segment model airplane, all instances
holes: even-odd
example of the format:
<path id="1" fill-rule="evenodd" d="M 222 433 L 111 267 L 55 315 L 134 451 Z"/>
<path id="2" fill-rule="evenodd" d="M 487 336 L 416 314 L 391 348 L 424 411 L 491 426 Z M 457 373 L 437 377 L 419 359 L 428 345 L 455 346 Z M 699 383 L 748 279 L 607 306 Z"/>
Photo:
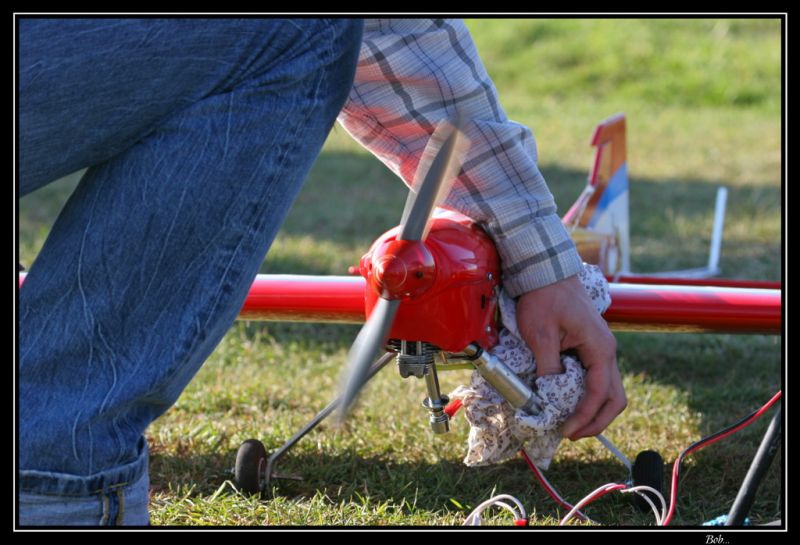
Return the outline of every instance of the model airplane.
<path id="1" fill-rule="evenodd" d="M 237 455 L 236 476 L 241 489 L 251 492 L 267 491 L 278 460 L 298 441 L 339 407 L 341 419 L 364 383 L 393 359 L 402 377 L 424 378 L 428 395 L 424 401 L 433 433 L 445 433 L 453 411 L 447 408 L 447 398 L 440 392 L 437 373 L 452 369 L 476 368 L 514 407 L 525 408 L 531 404 L 531 390 L 487 351 L 498 341 L 497 289 L 500 284 L 500 266 L 496 249 L 487 234 L 469 218 L 450 210 L 434 209 L 448 166 L 448 157 L 457 146 L 458 130 L 451 128 L 433 136 L 442 148 L 423 180 L 408 197 L 401 225 L 379 236 L 349 276 L 258 275 L 239 316 L 245 320 L 365 323 L 350 352 L 341 395 L 270 457 L 259 440 L 244 442 Z M 612 304 L 603 316 L 613 330 L 630 331 L 780 334 L 782 328 L 781 283 L 716 279 L 723 222 L 725 191 L 719 191 L 709 261 L 705 268 L 650 275 L 630 272 L 628 212 L 628 183 L 625 144 L 625 117 L 619 114 L 599 124 L 591 140 L 597 155 L 585 190 L 563 218 L 584 261 L 599 265 L 610 281 Z M 662 459 L 645 450 L 631 466 L 635 479 L 661 488 Z"/>
<path id="2" fill-rule="evenodd" d="M 475 368 L 515 407 L 533 411 L 531 392 L 509 369 L 487 352 L 498 340 L 497 290 L 501 283 L 500 262 L 493 242 L 478 224 L 458 213 L 437 208 L 445 181 L 455 177 L 452 157 L 459 148 L 460 132 L 456 124 L 442 123 L 431 139 L 438 151 L 409 195 L 400 225 L 381 235 L 347 276 L 260 275 L 255 279 L 238 318 L 248 320 L 365 323 L 350 352 L 341 395 L 269 457 L 261 441 L 250 439 L 239 448 L 236 464 L 236 480 L 242 490 L 253 493 L 268 491 L 279 458 L 338 407 L 342 419 L 363 385 L 393 358 L 402 377 L 424 378 L 428 393 L 424 401 L 434 433 L 445 433 L 449 428 L 448 398 L 440 392 L 437 373 L 451 369 Z M 782 330 L 781 283 L 711 279 L 717 273 L 726 193 L 723 188 L 718 194 L 709 263 L 705 268 L 649 275 L 630 272 L 625 116 L 617 115 L 598 124 L 591 142 L 597 151 L 586 189 L 562 219 L 585 262 L 599 265 L 609 280 L 612 304 L 603 316 L 613 330 L 630 331 L 780 334 Z M 660 473 L 643 477 L 644 481 L 660 481 Z M 649 458 L 648 465 L 663 467 Z"/>

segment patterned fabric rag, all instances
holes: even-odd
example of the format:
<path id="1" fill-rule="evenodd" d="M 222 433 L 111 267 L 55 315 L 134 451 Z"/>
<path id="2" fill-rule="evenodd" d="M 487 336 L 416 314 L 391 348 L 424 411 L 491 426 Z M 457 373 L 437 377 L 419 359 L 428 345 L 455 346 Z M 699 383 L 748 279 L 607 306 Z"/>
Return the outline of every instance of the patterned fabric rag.
<path id="1" fill-rule="evenodd" d="M 450 394 L 450 399 L 460 399 L 471 427 L 468 439 L 468 452 L 463 462 L 470 467 L 499 463 L 515 455 L 523 447 L 533 462 L 543 470 L 547 469 L 561 441 L 560 426 L 574 411 L 584 392 L 584 368 L 576 358 L 565 353 L 561 355 L 561 362 L 565 369 L 563 374 L 536 377 L 536 363 L 532 353 L 521 337 L 516 320 L 516 301 L 501 290 L 499 302 L 503 326 L 499 333 L 499 343 L 489 351 L 497 357 L 534 390 L 544 408 L 540 414 L 533 416 L 513 408 L 477 371 L 473 372 L 469 387 L 460 386 Z M 610 305 L 609 286 L 600 269 L 592 265 L 584 265 L 578 276 L 601 315 Z"/>

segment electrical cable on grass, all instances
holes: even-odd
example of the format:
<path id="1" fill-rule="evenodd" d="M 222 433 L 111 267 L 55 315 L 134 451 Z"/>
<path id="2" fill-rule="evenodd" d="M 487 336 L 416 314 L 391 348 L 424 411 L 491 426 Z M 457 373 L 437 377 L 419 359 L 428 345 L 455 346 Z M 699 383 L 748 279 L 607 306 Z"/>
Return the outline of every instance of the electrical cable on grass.
<path id="1" fill-rule="evenodd" d="M 551 498 L 559 505 L 568 510 L 574 509 L 572 505 L 562 498 L 555 488 L 548 481 L 538 467 L 535 466 L 523 448 L 520 452 L 522 456 L 540 483 Z M 596 523 L 580 511 L 576 511 L 576 515 L 582 520 L 588 522 Z"/>
<path id="2" fill-rule="evenodd" d="M 561 527 L 575 516 L 586 522 L 597 523 L 580 511 L 580 509 L 612 491 L 619 491 L 623 493 L 637 493 L 646 501 L 651 508 L 658 526 L 667 526 L 671 521 L 675 511 L 680 464 L 686 456 L 733 434 L 750 425 L 774 405 L 782 396 L 782 390 L 776 393 L 764 406 L 732 425 L 699 440 L 687 447 L 674 462 L 671 483 L 671 494 L 668 510 L 666 500 L 660 492 L 649 486 L 639 486 L 629 487 L 623 484 L 609 483 L 596 489 L 573 506 L 563 499 L 552 484 L 545 478 L 543 474 L 533 463 L 524 448 L 520 450 L 520 454 L 550 497 L 559 505 L 570 510 L 559 523 Z M 514 513 L 513 507 L 496 500 L 506 497 L 512 499 L 524 514 L 519 518 L 515 518 L 515 525 L 528 524 L 521 503 L 511 496 L 501 495 L 484 502 L 469 515 L 464 525 L 480 525 L 481 519 L 480 514 L 491 505 L 499 505 Z M 461 404 L 452 402 L 445 410 L 451 418 L 461 408 Z M 655 495 L 661 504 L 661 512 L 656 506 L 644 491 Z M 608 449 L 624 462 L 624 457 L 615 449 Z M 607 447 L 611 442 L 604 438 L 600 441 Z"/>
<path id="3" fill-rule="evenodd" d="M 577 503 L 560 521 L 559 526 L 563 526 L 577 513 L 580 508 L 613 491 L 625 488 L 624 484 L 608 483 L 596 489 Z"/>
<path id="4" fill-rule="evenodd" d="M 723 429 L 692 444 L 683 451 L 674 463 L 671 484 L 671 495 L 668 510 L 666 501 L 661 493 L 650 487 L 643 486 L 629 487 L 621 484 L 609 483 L 598 488 L 578 502 L 574 507 L 564 500 L 533 463 L 522 448 L 520 452 L 539 481 L 554 501 L 563 507 L 570 509 L 569 513 L 561 520 L 560 525 L 564 525 L 572 518 L 576 516 L 587 521 L 594 522 L 583 514 L 580 509 L 612 491 L 617 490 L 623 493 L 637 493 L 645 499 L 653 511 L 658 526 L 665 526 L 669 524 L 674 514 L 676 503 L 680 464 L 687 455 L 727 437 L 750 425 L 759 418 L 781 398 L 783 391 L 778 391 L 764 406 L 732 425 Z M 651 492 L 658 497 L 662 507 L 661 512 L 647 495 L 643 491 Z"/>
<path id="5" fill-rule="evenodd" d="M 514 517 L 515 525 L 520 526 L 527 526 L 527 515 L 523 505 L 518 499 L 507 494 L 502 494 L 493 497 L 485 501 L 476 507 L 467 517 L 462 526 L 478 526 L 482 524 L 483 520 L 481 515 L 487 509 L 494 506 L 498 506 L 510 512 Z M 515 504 L 515 508 L 501 500 L 510 500 Z"/>
<path id="6" fill-rule="evenodd" d="M 667 511 L 667 504 L 663 495 L 657 490 L 649 486 L 642 485 L 620 490 L 621 493 L 635 493 L 644 499 L 650 505 L 655 517 L 657 526 L 662 526 L 666 517 Z M 643 492 L 649 492 L 657 497 L 661 504 L 661 510 L 660 512 L 649 496 Z"/>
<path id="7" fill-rule="evenodd" d="M 668 513 L 663 525 L 665 526 L 670 523 L 674 515 L 676 503 L 680 465 L 686 456 L 733 434 L 748 426 L 758 419 L 778 401 L 782 396 L 782 390 L 780 390 L 764 405 L 759 409 L 730 426 L 723 429 L 692 444 L 683 451 L 674 462 L 671 480 L 670 495 L 670 504 Z"/>

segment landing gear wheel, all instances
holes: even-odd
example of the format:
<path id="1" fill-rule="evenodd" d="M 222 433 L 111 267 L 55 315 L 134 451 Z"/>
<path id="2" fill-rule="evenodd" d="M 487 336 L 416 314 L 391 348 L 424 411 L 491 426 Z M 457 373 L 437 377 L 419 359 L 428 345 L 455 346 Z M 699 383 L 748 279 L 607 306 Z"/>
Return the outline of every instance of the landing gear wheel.
<path id="1" fill-rule="evenodd" d="M 656 452 L 652 450 L 647 450 L 639 453 L 634 462 L 632 468 L 633 486 L 648 486 L 653 488 L 663 495 L 664 463 L 663 458 Z M 646 512 L 651 510 L 650 506 L 645 499 L 638 494 L 633 494 L 634 503 L 641 511 Z M 657 497 L 651 492 L 643 491 L 653 502 L 659 509 L 661 505 Z"/>
<path id="2" fill-rule="evenodd" d="M 249 439 L 242 444 L 237 453 L 235 468 L 235 481 L 240 490 L 248 494 L 257 494 L 261 493 L 262 483 L 264 479 L 268 456 L 264 445 L 259 441 L 255 439 Z"/>

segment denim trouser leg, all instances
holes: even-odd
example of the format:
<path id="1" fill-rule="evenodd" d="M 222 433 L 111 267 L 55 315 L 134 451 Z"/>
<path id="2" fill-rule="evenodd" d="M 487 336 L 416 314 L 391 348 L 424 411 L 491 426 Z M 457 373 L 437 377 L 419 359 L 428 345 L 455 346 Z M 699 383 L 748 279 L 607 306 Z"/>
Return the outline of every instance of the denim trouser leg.
<path id="1" fill-rule="evenodd" d="M 35 19 L 19 21 L 19 176 L 23 194 L 80 168 L 90 167 L 56 222 L 19 295 L 19 523 L 24 524 L 147 524 L 147 447 L 142 434 L 150 422 L 170 407 L 236 318 L 254 276 L 350 90 L 361 37 L 361 22 L 348 20 L 56 20 Z"/>

